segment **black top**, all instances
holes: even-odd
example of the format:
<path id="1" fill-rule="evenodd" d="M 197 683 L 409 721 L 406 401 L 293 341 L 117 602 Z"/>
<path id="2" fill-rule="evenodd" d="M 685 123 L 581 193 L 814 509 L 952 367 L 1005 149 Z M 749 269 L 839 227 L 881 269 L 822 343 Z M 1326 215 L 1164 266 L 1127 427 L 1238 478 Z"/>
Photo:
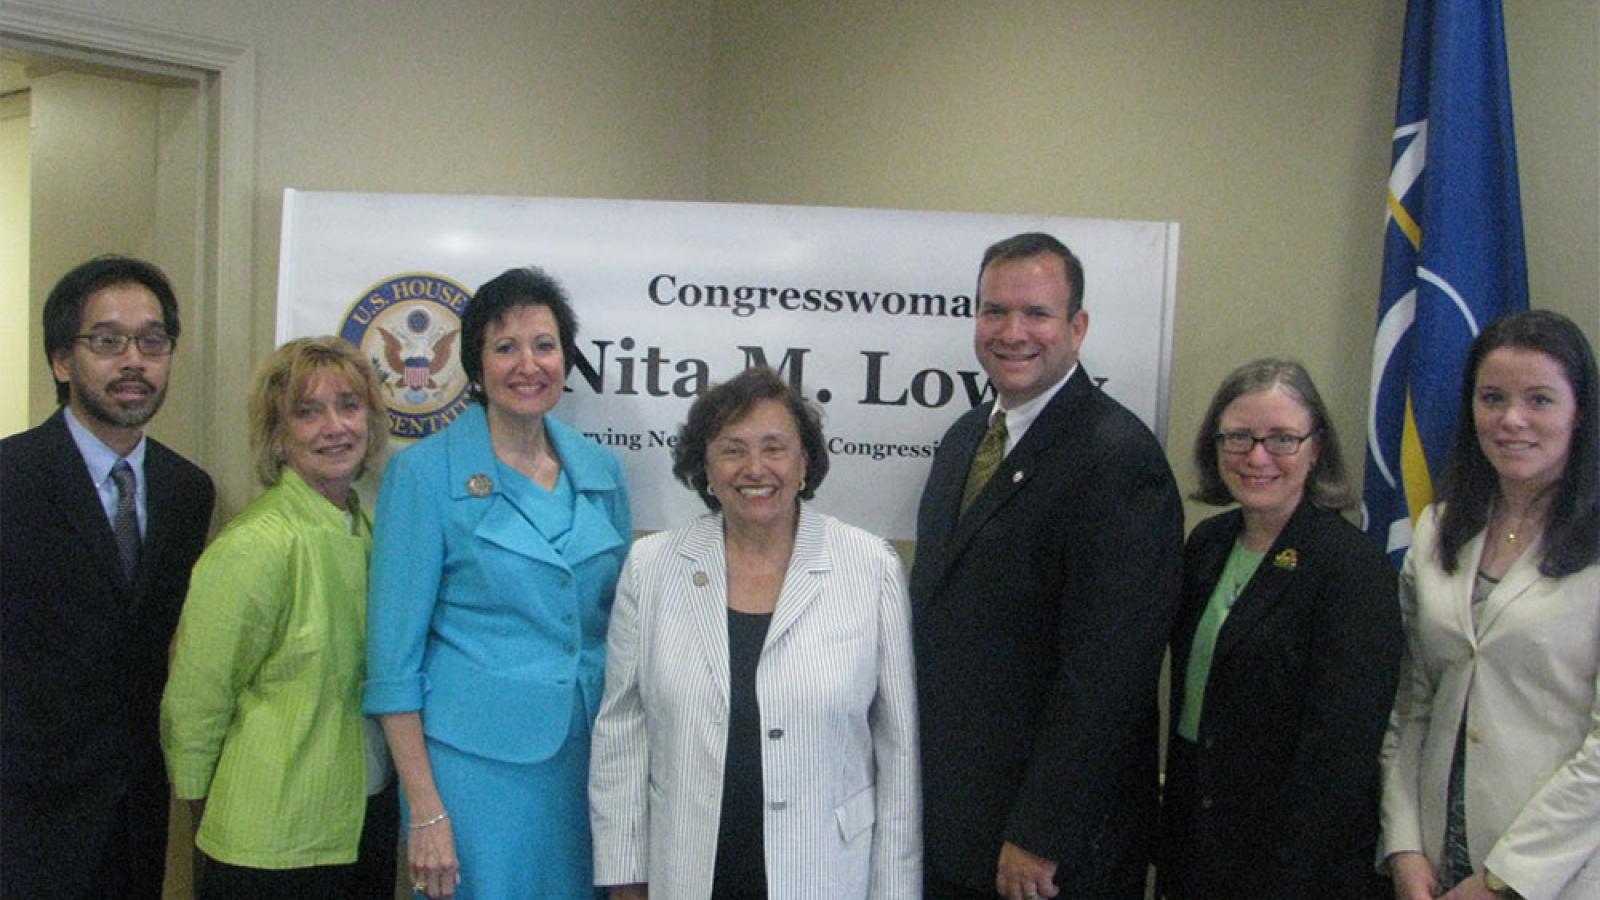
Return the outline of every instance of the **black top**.
<path id="1" fill-rule="evenodd" d="M 771 614 L 750 614 L 729 609 L 729 708 L 728 736 L 713 888 L 713 899 L 766 898 L 766 878 L 764 860 L 764 797 L 761 748 L 761 719 L 756 687 L 756 670 L 771 620 Z"/>
<path id="2" fill-rule="evenodd" d="M 1396 590 L 1396 573 L 1382 546 L 1334 512 L 1303 500 L 1277 537 L 1219 631 L 1205 691 L 1197 742 L 1172 741 L 1167 757 L 1159 878 L 1167 900 L 1375 900 L 1393 896 L 1393 886 L 1373 872 L 1379 833 L 1379 768 L 1375 765 L 1395 695 L 1404 636 Z M 1186 694 L 1181 683 L 1196 628 L 1245 521 L 1237 509 L 1199 523 L 1186 543 L 1179 614 L 1172 637 L 1173 723 L 1181 717 Z"/>

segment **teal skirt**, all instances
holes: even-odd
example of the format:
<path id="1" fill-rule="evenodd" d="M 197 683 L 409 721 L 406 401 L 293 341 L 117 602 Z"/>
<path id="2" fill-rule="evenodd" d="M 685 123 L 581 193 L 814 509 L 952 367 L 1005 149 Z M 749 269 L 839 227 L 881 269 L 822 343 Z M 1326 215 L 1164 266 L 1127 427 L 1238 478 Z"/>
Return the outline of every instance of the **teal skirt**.
<path id="1" fill-rule="evenodd" d="M 593 885 L 592 846 L 587 798 L 587 785 L 590 750 L 590 723 L 579 694 L 575 691 L 573 717 L 565 743 L 552 758 L 534 764 L 503 763 L 467 753 L 429 738 L 427 745 L 434 778 L 452 825 L 461 878 L 455 897 L 461 900 L 593 900 L 597 895 Z M 412 821 L 406 808 L 403 821 Z"/>

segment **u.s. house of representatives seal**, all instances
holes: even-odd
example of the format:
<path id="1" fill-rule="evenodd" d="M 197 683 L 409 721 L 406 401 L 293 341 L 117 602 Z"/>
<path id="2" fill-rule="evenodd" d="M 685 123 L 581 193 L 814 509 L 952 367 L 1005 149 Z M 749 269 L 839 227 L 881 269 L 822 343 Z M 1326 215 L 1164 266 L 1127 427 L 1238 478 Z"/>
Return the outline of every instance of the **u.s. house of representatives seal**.
<path id="1" fill-rule="evenodd" d="M 387 406 L 390 435 L 403 439 L 419 439 L 446 427 L 467 405 L 467 379 L 460 362 L 460 317 L 471 297 L 470 291 L 448 278 L 423 272 L 394 275 L 373 285 L 347 310 L 338 332 L 365 355 L 375 368 Z"/>

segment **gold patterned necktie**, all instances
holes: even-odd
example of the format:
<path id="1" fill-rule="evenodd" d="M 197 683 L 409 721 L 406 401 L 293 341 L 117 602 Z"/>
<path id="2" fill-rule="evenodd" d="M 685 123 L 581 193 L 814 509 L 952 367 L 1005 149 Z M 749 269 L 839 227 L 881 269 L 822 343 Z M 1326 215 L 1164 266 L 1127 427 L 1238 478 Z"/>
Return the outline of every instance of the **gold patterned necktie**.
<path id="1" fill-rule="evenodd" d="M 998 468 L 1005 455 L 1008 436 L 1005 412 L 997 412 L 992 418 L 973 458 L 961 501 L 961 515 L 965 513 Z"/>

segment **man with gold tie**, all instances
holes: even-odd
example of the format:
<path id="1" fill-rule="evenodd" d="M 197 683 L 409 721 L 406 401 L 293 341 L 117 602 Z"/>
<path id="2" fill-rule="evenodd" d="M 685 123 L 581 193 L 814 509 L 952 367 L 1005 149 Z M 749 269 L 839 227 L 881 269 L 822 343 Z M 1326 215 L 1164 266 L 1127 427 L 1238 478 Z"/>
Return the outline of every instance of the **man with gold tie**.
<path id="1" fill-rule="evenodd" d="M 935 899 L 1056 897 L 1142 899 L 1158 811 L 1156 696 L 1164 645 L 1175 607 L 1183 539 L 1181 502 L 1161 448 L 1147 427 L 1094 384 L 1077 358 L 1088 328 L 1082 263 L 1050 234 L 1025 233 L 999 242 L 984 252 L 978 282 L 974 349 L 998 396 L 961 417 L 942 439 L 920 505 L 911 588 L 923 755 L 925 895 Z"/>

